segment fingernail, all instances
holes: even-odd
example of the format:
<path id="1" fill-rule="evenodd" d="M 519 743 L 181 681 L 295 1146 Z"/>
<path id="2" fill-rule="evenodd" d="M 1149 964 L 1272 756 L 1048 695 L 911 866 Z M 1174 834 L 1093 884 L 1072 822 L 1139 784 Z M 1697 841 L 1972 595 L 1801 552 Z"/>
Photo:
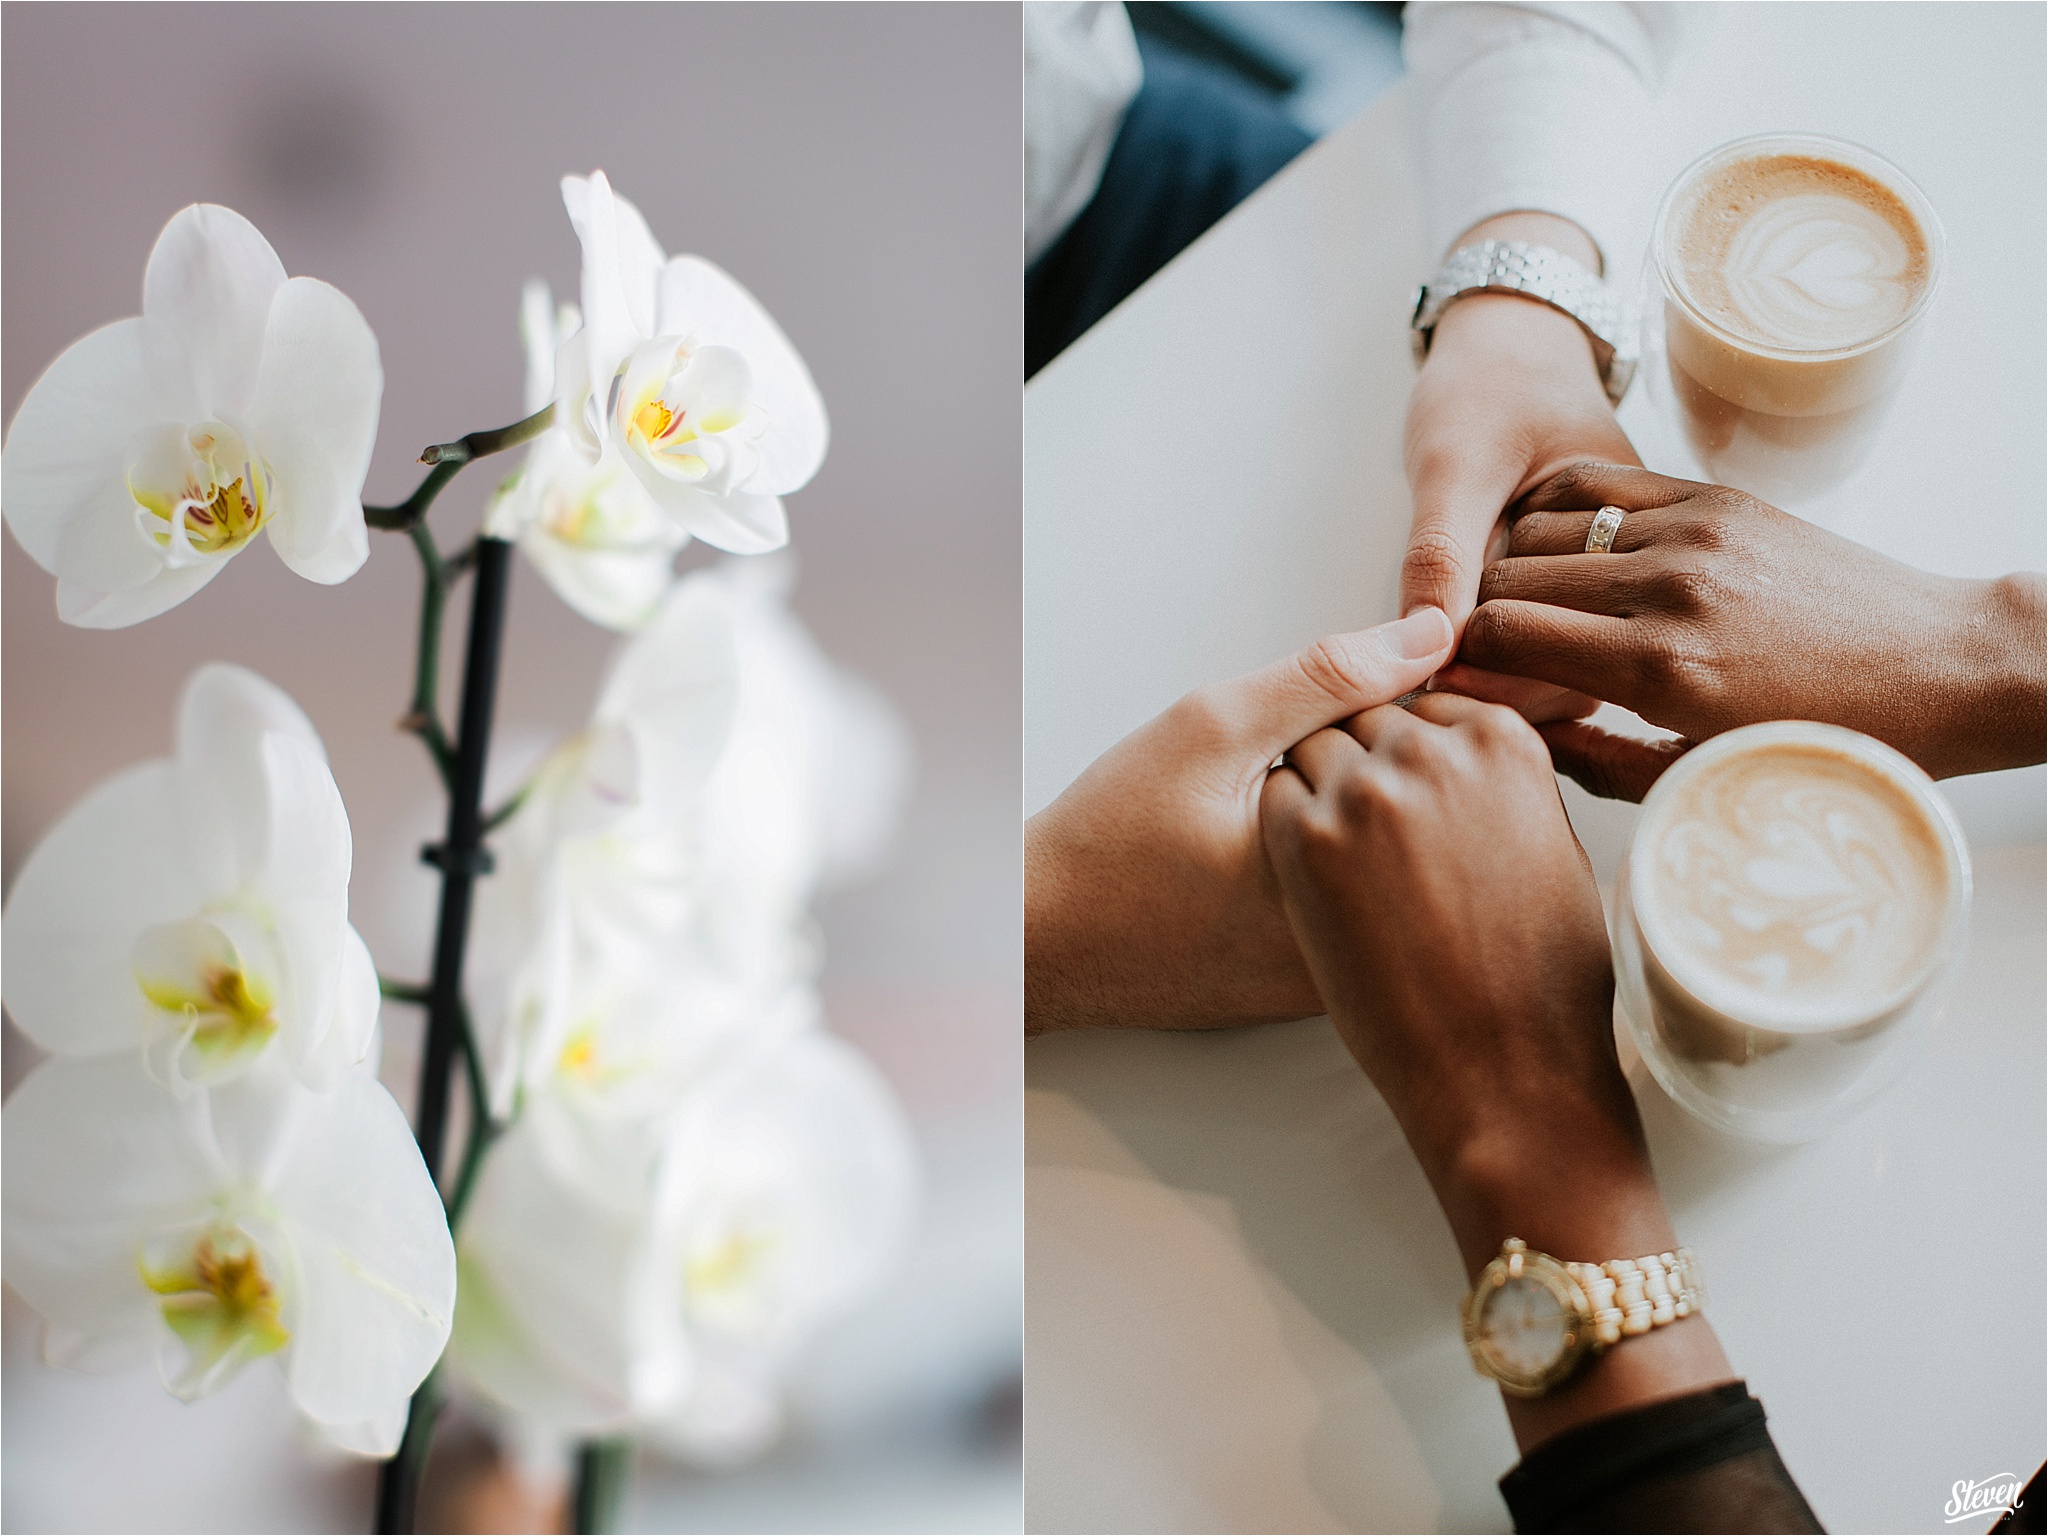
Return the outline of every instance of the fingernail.
<path id="1" fill-rule="evenodd" d="M 1450 621 L 1441 609 L 1431 606 L 1419 608 L 1402 619 L 1379 626 L 1374 632 L 1390 653 L 1401 660 L 1419 660 L 1439 653 L 1449 646 L 1453 638 Z"/>

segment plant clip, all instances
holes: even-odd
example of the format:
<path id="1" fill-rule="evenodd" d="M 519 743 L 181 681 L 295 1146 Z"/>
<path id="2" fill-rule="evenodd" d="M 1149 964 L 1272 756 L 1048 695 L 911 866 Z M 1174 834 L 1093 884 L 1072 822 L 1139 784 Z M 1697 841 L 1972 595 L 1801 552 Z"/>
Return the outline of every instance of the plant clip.
<path id="1" fill-rule="evenodd" d="M 479 846 L 465 850 L 453 850 L 443 843 L 432 843 L 422 846 L 421 860 L 450 874 L 462 874 L 474 878 L 492 873 L 495 867 L 494 857 L 488 848 Z"/>

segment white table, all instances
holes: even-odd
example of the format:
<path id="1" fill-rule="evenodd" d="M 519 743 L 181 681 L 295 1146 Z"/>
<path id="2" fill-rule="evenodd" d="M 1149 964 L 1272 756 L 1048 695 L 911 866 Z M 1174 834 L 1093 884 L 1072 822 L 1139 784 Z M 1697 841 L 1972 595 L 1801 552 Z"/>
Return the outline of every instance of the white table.
<path id="1" fill-rule="evenodd" d="M 1028 1050 L 1027 1521 L 1033 1530 L 1498 1530 L 1509 1524 L 1492 1482 L 1516 1457 L 1495 1393 L 1466 1364 L 1453 1319 L 1463 1277 L 1446 1228 L 1390 1116 L 1321 1020 L 1238 1033 L 1059 1035 Z M 1424 264 L 1405 92 L 1400 88 L 1296 162 L 1038 377 L 1026 393 L 1026 796 L 1036 811 L 1114 740 L 1190 687 L 1246 670 L 1324 633 L 1390 618 L 1409 509 L 1399 464 L 1408 296 Z M 2048 1438 L 2044 1283 L 2043 776 L 2032 769 L 1949 784 L 1978 861 L 1975 927 L 1948 1026 L 1918 1069 L 1868 1114 L 1814 1147 L 1773 1152 L 1725 1141 L 1693 1123 L 1633 1067 L 1655 1157 L 1680 1230 L 1707 1265 L 1716 1330 L 1766 1406 L 1786 1460 L 1830 1530 L 1942 1530 L 1950 1483 L 2035 1468 Z M 1662 161 L 1671 174 L 1711 144 L 1769 128 L 1819 129 L 1870 144 L 1908 168 L 1943 214 L 1953 263 L 1919 361 L 1872 468 L 1814 516 L 1903 560 L 1963 575 L 2043 567 L 2043 10 L 2035 5 L 1731 7 L 1666 102 Z M 1636 813 L 1566 788 L 1574 821 L 1604 880 L 1612 875 Z M 1824 1312 L 1779 1304 L 1794 1282 L 1855 1267 L 1869 1277 Z M 1636 396 L 1622 418 L 1652 467 L 1683 469 L 1649 399 Z"/>

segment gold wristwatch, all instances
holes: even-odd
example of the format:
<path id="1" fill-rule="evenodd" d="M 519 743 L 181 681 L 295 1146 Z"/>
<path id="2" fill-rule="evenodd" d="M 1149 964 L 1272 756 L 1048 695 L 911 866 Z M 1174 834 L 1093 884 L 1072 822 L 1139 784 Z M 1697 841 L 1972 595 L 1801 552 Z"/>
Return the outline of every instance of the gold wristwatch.
<path id="1" fill-rule="evenodd" d="M 1476 1282 L 1463 1307 L 1463 1334 L 1477 1372 L 1498 1382 L 1503 1391 L 1518 1397 L 1540 1397 L 1569 1378 L 1589 1354 L 1700 1311 L 1705 1300 L 1694 1257 L 1688 1249 L 1596 1264 L 1566 1262 L 1530 1249 L 1521 1239 L 1510 1237 Z"/>

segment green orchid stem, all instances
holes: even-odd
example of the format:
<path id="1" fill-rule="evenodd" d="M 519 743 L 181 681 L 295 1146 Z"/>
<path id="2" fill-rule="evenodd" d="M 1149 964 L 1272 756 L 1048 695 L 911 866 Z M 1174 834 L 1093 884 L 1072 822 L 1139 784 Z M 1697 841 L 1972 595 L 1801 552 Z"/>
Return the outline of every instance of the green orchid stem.
<path id="1" fill-rule="evenodd" d="M 488 833 L 496 830 L 517 813 L 526 801 L 531 789 L 530 785 L 523 787 L 506 802 L 488 814 L 484 820 L 483 830 Z"/>
<path id="2" fill-rule="evenodd" d="M 455 1184 L 446 1204 L 451 1231 L 457 1230 L 489 1147 L 504 1128 L 491 1118 L 489 1097 L 482 1059 L 469 1013 L 465 1005 L 462 1028 L 462 1052 L 471 1113 L 465 1147 Z"/>
<path id="3" fill-rule="evenodd" d="M 400 720 L 401 727 L 419 736 L 432 757 L 445 788 L 453 793 L 454 753 L 440 720 L 438 698 L 439 659 L 445 604 L 450 582 L 449 569 L 424 522 L 417 522 L 408 529 L 422 565 L 422 604 L 417 647 L 413 696 L 408 713 Z"/>
<path id="4" fill-rule="evenodd" d="M 431 445 L 422 452 L 418 461 L 433 468 L 407 500 L 392 506 L 364 506 L 365 521 L 369 527 L 393 531 L 406 531 L 423 522 L 434 499 L 459 470 L 473 460 L 512 448 L 536 438 L 553 423 L 552 404 L 506 427 L 468 434 L 453 442 Z"/>
<path id="5" fill-rule="evenodd" d="M 579 1446 L 576 1461 L 576 1476 L 572 1502 L 572 1530 L 582 1536 L 592 1536 L 620 1531 L 625 1497 L 631 1479 L 634 1444 L 629 1437 L 611 1437 L 587 1440 Z"/>
<path id="6" fill-rule="evenodd" d="M 401 982 L 379 974 L 378 981 L 380 996 L 387 1000 L 424 1005 L 430 999 L 430 990 L 421 984 Z"/>

